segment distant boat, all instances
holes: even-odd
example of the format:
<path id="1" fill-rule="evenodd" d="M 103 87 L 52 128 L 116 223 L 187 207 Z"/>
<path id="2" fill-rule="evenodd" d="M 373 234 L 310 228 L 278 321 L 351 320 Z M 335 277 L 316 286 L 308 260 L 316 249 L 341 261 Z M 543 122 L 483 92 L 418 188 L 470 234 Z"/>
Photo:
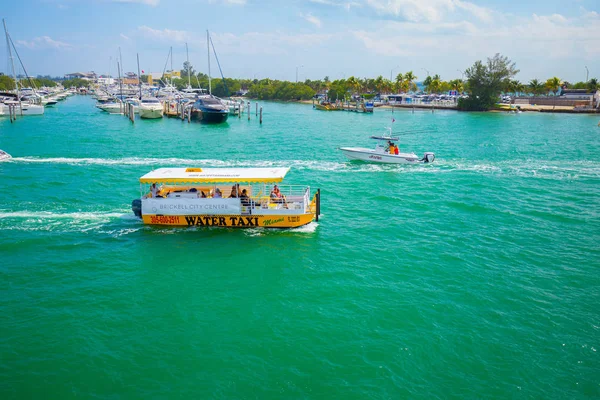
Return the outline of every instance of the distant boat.
<path id="1" fill-rule="evenodd" d="M 375 149 L 371 149 L 359 147 L 345 147 L 339 148 L 344 154 L 347 157 L 352 160 L 356 160 L 374 163 L 394 164 L 417 163 L 429 163 L 433 162 L 435 158 L 435 154 L 431 152 L 426 152 L 421 160 L 415 153 L 404 153 L 398 152 L 397 154 L 389 152 L 389 147 L 382 145 L 378 142 Z M 399 137 L 393 137 L 391 133 L 391 128 L 388 128 L 390 133 L 380 136 L 372 136 L 369 138 L 383 142 L 387 142 L 388 146 L 399 140 Z"/>
<path id="2" fill-rule="evenodd" d="M 3 161 L 5 161 L 11 158 L 12 158 L 11 155 L 2 150 L 0 150 L 0 162 Z"/>
<path id="3" fill-rule="evenodd" d="M 333 111 L 342 110 L 342 107 L 338 107 L 336 104 L 328 102 L 329 101 L 324 101 L 314 105 L 317 110 L 328 111 Z"/>

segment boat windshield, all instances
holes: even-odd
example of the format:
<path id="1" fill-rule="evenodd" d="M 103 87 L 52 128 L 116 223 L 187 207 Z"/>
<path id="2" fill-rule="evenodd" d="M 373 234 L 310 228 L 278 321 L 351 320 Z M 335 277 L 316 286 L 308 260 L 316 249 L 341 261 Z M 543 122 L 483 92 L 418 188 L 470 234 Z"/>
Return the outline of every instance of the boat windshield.
<path id="1" fill-rule="evenodd" d="M 142 103 L 147 104 L 153 104 L 160 103 L 158 99 L 144 99 L 143 98 Z"/>
<path id="2" fill-rule="evenodd" d="M 219 105 L 221 104 L 218 100 L 210 98 L 205 98 L 201 99 L 198 99 L 198 102 L 200 102 L 200 104 L 211 105 Z"/>

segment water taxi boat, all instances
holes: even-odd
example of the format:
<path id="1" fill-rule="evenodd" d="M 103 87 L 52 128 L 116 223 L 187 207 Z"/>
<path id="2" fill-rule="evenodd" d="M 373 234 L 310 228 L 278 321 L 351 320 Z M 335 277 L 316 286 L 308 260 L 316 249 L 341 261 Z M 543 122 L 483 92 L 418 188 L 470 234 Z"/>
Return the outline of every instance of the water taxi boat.
<path id="1" fill-rule="evenodd" d="M 390 133 L 379 136 L 371 136 L 370 138 L 378 141 L 375 149 L 371 149 L 359 147 L 345 147 L 339 148 L 348 159 L 376 163 L 394 164 L 417 163 L 429 163 L 433 162 L 435 158 L 435 154 L 431 152 L 425 152 L 423 157 L 419 158 L 415 153 L 404 153 L 399 151 L 396 153 L 390 152 L 390 147 L 397 148 L 393 143 L 398 141 L 399 137 L 393 137 L 391 133 L 391 128 L 388 128 Z M 381 144 L 386 143 L 387 145 Z"/>
<path id="2" fill-rule="evenodd" d="M 132 209 L 134 214 L 142 219 L 145 224 L 180 226 L 236 227 L 249 228 L 261 227 L 268 228 L 290 228 L 299 227 L 318 219 L 320 212 L 320 189 L 311 195 L 310 187 L 294 185 L 279 185 L 290 168 L 159 168 L 148 173 L 140 178 L 140 198 L 132 201 Z"/>

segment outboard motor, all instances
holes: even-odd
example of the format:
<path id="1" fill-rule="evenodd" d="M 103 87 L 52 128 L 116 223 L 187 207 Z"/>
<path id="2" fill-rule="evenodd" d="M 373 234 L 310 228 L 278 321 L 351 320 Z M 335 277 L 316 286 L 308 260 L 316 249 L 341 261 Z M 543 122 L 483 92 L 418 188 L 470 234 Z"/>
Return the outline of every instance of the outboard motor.
<path id="1" fill-rule="evenodd" d="M 132 202 L 132 210 L 135 216 L 141 218 L 142 216 L 142 204 L 141 199 L 134 199 Z"/>
<path id="2" fill-rule="evenodd" d="M 435 154 L 432 152 L 427 152 L 423 154 L 425 155 L 424 156 L 422 160 L 425 162 L 423 163 L 432 163 L 435 159 Z"/>

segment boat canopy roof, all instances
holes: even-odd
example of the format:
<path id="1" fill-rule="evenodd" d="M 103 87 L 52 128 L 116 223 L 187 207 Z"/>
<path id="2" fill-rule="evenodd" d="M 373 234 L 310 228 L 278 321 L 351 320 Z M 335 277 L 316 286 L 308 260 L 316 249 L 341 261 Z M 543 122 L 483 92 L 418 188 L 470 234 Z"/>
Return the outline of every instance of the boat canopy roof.
<path id="1" fill-rule="evenodd" d="M 148 173 L 140 178 L 140 183 L 160 183 L 164 184 L 175 183 L 219 183 L 230 182 L 237 183 L 241 182 L 252 183 L 274 183 L 281 182 L 289 170 L 289 168 L 159 168 Z"/>
<path id="2" fill-rule="evenodd" d="M 399 139 L 398 137 L 384 136 L 372 136 L 369 138 L 377 140 L 394 141 L 398 141 Z"/>

